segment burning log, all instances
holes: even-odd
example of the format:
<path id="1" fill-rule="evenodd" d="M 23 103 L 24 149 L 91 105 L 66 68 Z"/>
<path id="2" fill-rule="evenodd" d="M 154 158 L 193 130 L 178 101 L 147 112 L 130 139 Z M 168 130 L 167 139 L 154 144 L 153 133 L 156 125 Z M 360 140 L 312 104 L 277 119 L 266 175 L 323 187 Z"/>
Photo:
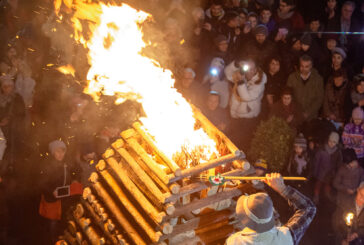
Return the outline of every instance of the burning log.
<path id="1" fill-rule="evenodd" d="M 221 157 L 221 158 L 210 161 L 206 163 L 205 163 L 183 170 L 180 176 L 178 176 L 171 180 L 171 182 L 174 182 L 190 176 L 196 175 L 204 171 L 221 165 L 226 164 L 233 161 L 242 159 L 246 158 L 244 153 L 240 151 L 236 151 L 235 154 L 230 154 L 226 156 Z"/>
<path id="2" fill-rule="evenodd" d="M 181 172 L 181 170 L 179 166 L 172 160 L 167 157 L 155 144 L 153 139 L 143 130 L 140 123 L 139 122 L 135 122 L 134 124 L 133 122 L 133 127 L 142 137 L 157 154 L 157 155 L 161 157 L 161 158 L 176 176 L 180 176 Z"/>
<path id="3" fill-rule="evenodd" d="M 129 222 L 128 220 L 124 215 L 119 209 L 117 205 L 113 200 L 111 197 L 98 181 L 98 175 L 95 173 L 93 173 L 90 178 L 90 179 L 93 184 L 93 186 L 97 193 L 103 200 L 110 210 L 112 210 L 115 217 L 119 223 L 123 228 L 126 232 L 129 237 L 137 244 L 146 244 L 139 234 Z"/>

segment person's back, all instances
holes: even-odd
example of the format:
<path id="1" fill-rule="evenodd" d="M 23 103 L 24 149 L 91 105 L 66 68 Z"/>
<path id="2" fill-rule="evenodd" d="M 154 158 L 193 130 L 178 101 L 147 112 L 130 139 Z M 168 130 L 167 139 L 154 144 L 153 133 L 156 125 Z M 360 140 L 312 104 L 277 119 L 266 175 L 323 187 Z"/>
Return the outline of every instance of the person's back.
<path id="1" fill-rule="evenodd" d="M 267 174 L 264 182 L 277 192 L 288 201 L 289 205 L 293 207 L 295 211 L 295 213 L 288 221 L 285 225 L 276 227 L 273 212 L 273 204 L 271 198 L 265 193 L 258 193 L 248 196 L 242 196 L 238 199 L 236 207 L 236 213 L 237 217 L 240 221 L 239 225 L 244 229 L 230 236 L 226 241 L 226 245 L 248 245 L 252 244 L 267 245 L 278 245 L 299 244 L 300 241 L 306 230 L 316 214 L 316 208 L 310 199 L 309 199 L 295 189 L 284 184 L 283 179 L 278 173 L 273 173 L 271 174 Z"/>

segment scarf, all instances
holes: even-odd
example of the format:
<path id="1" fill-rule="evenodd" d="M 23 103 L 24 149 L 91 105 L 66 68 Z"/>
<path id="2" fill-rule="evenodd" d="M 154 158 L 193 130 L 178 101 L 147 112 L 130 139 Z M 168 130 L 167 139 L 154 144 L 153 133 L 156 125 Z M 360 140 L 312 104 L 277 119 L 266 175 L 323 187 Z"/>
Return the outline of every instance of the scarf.
<path id="1" fill-rule="evenodd" d="M 332 148 L 331 148 L 326 144 L 325 143 L 325 147 L 324 147 L 326 152 L 330 154 L 328 155 L 332 155 L 337 149 L 337 146 L 336 146 Z"/>
<path id="2" fill-rule="evenodd" d="M 294 160 L 297 164 L 297 170 L 296 170 L 298 175 L 301 175 L 304 169 L 306 169 L 307 163 L 307 162 L 304 157 L 300 157 L 297 155 L 295 155 Z"/>
<path id="3" fill-rule="evenodd" d="M 284 20 L 288 19 L 292 17 L 294 13 L 294 11 L 291 11 L 287 13 L 282 13 L 280 9 L 278 9 L 277 12 L 277 14 L 279 18 Z"/>

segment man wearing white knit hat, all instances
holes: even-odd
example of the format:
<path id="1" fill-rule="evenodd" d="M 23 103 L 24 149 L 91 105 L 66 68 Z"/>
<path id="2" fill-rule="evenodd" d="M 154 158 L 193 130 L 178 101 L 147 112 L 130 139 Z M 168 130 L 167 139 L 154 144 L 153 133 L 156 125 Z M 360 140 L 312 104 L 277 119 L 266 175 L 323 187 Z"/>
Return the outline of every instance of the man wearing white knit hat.
<path id="1" fill-rule="evenodd" d="M 226 242 L 226 245 L 250 245 L 254 244 L 265 245 L 284 245 L 299 244 L 301 238 L 316 214 L 316 208 L 310 199 L 309 199 L 295 189 L 284 184 L 283 179 L 279 173 L 266 174 L 265 183 L 280 194 L 284 198 L 288 201 L 289 205 L 295 209 L 295 213 L 284 226 L 275 227 L 275 220 L 273 214 L 273 204 L 271 198 L 265 193 L 258 193 L 247 196 L 242 196 L 238 199 L 236 209 L 236 214 L 243 229 L 229 237 Z"/>

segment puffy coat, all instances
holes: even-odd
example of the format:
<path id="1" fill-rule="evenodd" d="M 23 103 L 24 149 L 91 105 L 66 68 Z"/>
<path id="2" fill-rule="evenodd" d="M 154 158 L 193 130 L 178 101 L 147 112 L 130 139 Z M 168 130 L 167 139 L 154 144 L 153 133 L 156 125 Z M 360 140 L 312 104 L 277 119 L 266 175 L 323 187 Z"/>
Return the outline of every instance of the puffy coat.
<path id="1" fill-rule="evenodd" d="M 258 116 L 261 110 L 261 104 L 264 93 L 265 86 L 267 79 L 265 72 L 258 72 L 251 80 L 245 82 L 245 83 L 241 84 L 236 87 L 236 93 L 234 90 L 231 100 L 230 113 L 233 118 L 253 118 Z"/>

